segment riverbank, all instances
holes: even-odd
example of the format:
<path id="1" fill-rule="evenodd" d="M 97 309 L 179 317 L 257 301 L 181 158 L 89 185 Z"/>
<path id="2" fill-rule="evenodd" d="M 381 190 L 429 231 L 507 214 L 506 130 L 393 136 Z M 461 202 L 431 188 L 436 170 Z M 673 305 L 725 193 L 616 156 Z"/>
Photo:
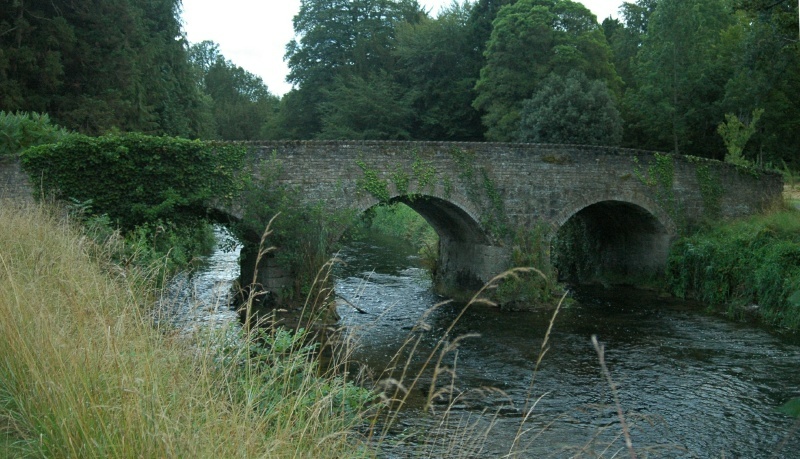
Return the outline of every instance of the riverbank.
<path id="1" fill-rule="evenodd" d="M 728 222 L 716 222 L 673 244 L 667 268 L 667 278 L 670 289 L 679 297 L 692 297 L 735 319 L 754 319 L 768 324 L 795 330 L 800 329 L 800 213 L 788 196 L 783 208 L 764 214 Z"/>
<path id="2" fill-rule="evenodd" d="M 254 339 L 232 329 L 222 333 L 198 335 L 190 339 L 154 325 L 151 313 L 157 291 L 147 271 L 127 269 L 111 261 L 120 239 L 99 244 L 68 220 L 42 207 L 0 200 L 0 349 L 0 457 L 363 457 L 372 455 L 354 432 L 370 395 L 334 373 L 321 375 L 303 342 L 284 334 L 259 337 L 271 347 L 256 347 Z"/>

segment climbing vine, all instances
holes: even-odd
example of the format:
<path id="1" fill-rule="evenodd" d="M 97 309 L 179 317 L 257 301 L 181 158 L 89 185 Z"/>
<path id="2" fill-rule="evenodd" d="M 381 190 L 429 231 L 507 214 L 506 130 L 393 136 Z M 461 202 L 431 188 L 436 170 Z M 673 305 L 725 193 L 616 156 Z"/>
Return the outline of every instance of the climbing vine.
<path id="1" fill-rule="evenodd" d="M 481 222 L 492 234 L 501 239 L 510 234 L 509 223 L 505 211 L 503 200 L 494 182 L 490 176 L 487 169 L 483 167 L 479 168 L 480 176 L 476 175 L 475 154 L 458 148 L 452 148 L 449 152 L 458 170 L 458 177 L 464 187 L 467 198 L 478 207 L 484 207 L 488 200 L 488 211 Z"/>
<path id="2" fill-rule="evenodd" d="M 365 175 L 357 181 L 357 187 L 369 193 L 381 203 L 387 203 L 390 198 L 388 187 L 388 183 L 380 178 L 378 171 L 370 168 L 367 165 L 363 160 L 357 160 L 356 163 L 362 170 Z"/>
<path id="3" fill-rule="evenodd" d="M 397 191 L 400 195 L 409 195 L 409 186 L 411 178 L 408 173 L 403 170 L 399 164 L 392 173 L 391 176 L 391 180 L 394 184 Z"/>
<path id="4" fill-rule="evenodd" d="M 636 165 L 634 168 L 634 175 L 645 185 L 653 189 L 655 194 L 655 200 L 675 221 L 679 220 L 679 211 L 673 188 L 675 173 L 675 167 L 672 155 L 655 153 L 653 163 L 647 169 L 646 173 L 642 173 L 638 166 L 639 162 L 638 158 L 634 156 L 633 160 Z"/>
<path id="5" fill-rule="evenodd" d="M 695 171 L 698 184 L 701 194 L 707 219 L 715 220 L 719 218 L 721 214 L 721 202 L 723 191 L 720 180 L 717 174 L 713 172 L 708 165 L 697 165 Z"/>

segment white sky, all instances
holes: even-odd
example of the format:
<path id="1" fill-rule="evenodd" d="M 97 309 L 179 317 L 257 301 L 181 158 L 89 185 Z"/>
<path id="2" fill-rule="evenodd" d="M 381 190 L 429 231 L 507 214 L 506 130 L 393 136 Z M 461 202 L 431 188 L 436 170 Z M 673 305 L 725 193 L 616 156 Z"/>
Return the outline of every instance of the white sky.
<path id="1" fill-rule="evenodd" d="M 284 81 L 289 69 L 283 60 L 286 44 L 294 37 L 292 19 L 299 10 L 300 0 L 183 0 L 183 21 L 188 40 L 194 44 L 208 39 L 219 44 L 220 51 L 228 60 L 250 72 L 262 77 L 271 92 L 277 95 L 282 95 L 289 91 L 292 87 Z M 617 10 L 624 0 L 581 0 L 595 14 L 600 22 L 610 15 L 617 16 Z M 418 0 L 421 5 L 430 11 L 434 17 L 442 7 L 452 4 L 452 0 Z"/>

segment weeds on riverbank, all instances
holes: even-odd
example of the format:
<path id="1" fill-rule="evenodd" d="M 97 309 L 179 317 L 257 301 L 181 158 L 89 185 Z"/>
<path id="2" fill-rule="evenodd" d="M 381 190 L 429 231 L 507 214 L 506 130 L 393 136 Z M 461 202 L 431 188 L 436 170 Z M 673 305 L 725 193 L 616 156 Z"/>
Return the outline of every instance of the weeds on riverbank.
<path id="1" fill-rule="evenodd" d="M 247 457 L 352 457 L 369 456 L 353 433 L 368 397 L 343 379 L 320 376 L 301 334 L 264 336 L 231 331 L 192 343 L 167 330 L 154 328 L 150 314 L 154 298 L 152 272 L 126 269 L 111 261 L 109 246 L 99 246 L 67 220 L 41 207 L 18 208 L 7 202 L 0 202 L 0 337 L 0 457 Z"/>
<path id="2" fill-rule="evenodd" d="M 723 222 L 698 232 L 677 242 L 672 248 L 667 269 L 668 281 L 674 293 L 680 297 L 692 296 L 716 308 L 724 308 L 730 316 L 741 317 L 747 314 L 754 315 L 769 323 L 793 329 L 800 329 L 800 212 L 793 209 L 783 209 L 769 214 L 755 216 L 733 222 Z"/>

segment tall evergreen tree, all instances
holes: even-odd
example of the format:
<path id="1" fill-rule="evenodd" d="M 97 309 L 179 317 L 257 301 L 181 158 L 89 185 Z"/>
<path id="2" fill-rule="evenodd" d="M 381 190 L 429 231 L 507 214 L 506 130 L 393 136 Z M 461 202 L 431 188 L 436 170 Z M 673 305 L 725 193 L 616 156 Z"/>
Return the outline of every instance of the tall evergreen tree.
<path id="1" fill-rule="evenodd" d="M 520 120 L 520 112 L 523 101 L 531 97 L 543 80 L 551 73 L 565 75 L 573 69 L 581 71 L 591 79 L 602 79 L 615 94 L 619 91 L 621 83 L 611 60 L 611 51 L 595 16 L 581 4 L 566 0 L 520 0 L 500 9 L 494 22 L 491 36 L 486 49 L 486 62 L 476 86 L 477 96 L 473 104 L 478 109 L 484 112 L 483 121 L 487 129 L 486 139 L 500 141 L 510 141 L 516 138 Z"/>
<path id="2" fill-rule="evenodd" d="M 733 18 L 727 0 L 660 0 L 650 19 L 647 34 L 635 60 L 636 89 L 626 94 L 627 111 L 636 128 L 645 133 L 646 144 L 638 146 L 704 156 L 722 158 L 725 148 L 715 129 L 724 116 L 721 104 L 727 82 L 731 75 L 731 64 L 718 56 L 722 34 L 732 23 Z"/>
<path id="3" fill-rule="evenodd" d="M 0 99 L 5 109 L 48 112 L 56 122 L 68 128 L 94 134 L 116 129 L 193 136 L 202 129 L 202 102 L 187 59 L 187 46 L 182 36 L 178 14 L 180 0 L 151 0 L 144 2 L 129 0 L 89 0 L 81 2 L 56 2 L 41 0 L 18 0 L 0 4 Z"/>
<path id="4" fill-rule="evenodd" d="M 228 60 L 220 53 L 218 45 L 208 40 L 191 46 L 190 51 L 190 58 L 200 76 L 201 86 L 204 92 L 210 99 L 209 103 L 213 120 L 213 133 L 210 137 L 226 140 L 253 140 L 264 139 L 271 135 L 270 128 L 274 123 L 280 100 L 271 94 L 261 78 L 247 71 Z"/>
<path id="5" fill-rule="evenodd" d="M 436 19 L 426 18 L 415 24 L 407 24 L 399 29 L 396 49 L 394 53 L 397 58 L 396 78 L 407 88 L 415 114 L 415 121 L 411 134 L 415 138 L 425 140 L 482 140 L 482 127 L 479 114 L 471 105 L 475 95 L 473 89 L 483 62 L 482 50 L 474 47 L 469 22 L 472 10 L 469 4 L 461 5 L 455 4 L 439 13 Z"/>

